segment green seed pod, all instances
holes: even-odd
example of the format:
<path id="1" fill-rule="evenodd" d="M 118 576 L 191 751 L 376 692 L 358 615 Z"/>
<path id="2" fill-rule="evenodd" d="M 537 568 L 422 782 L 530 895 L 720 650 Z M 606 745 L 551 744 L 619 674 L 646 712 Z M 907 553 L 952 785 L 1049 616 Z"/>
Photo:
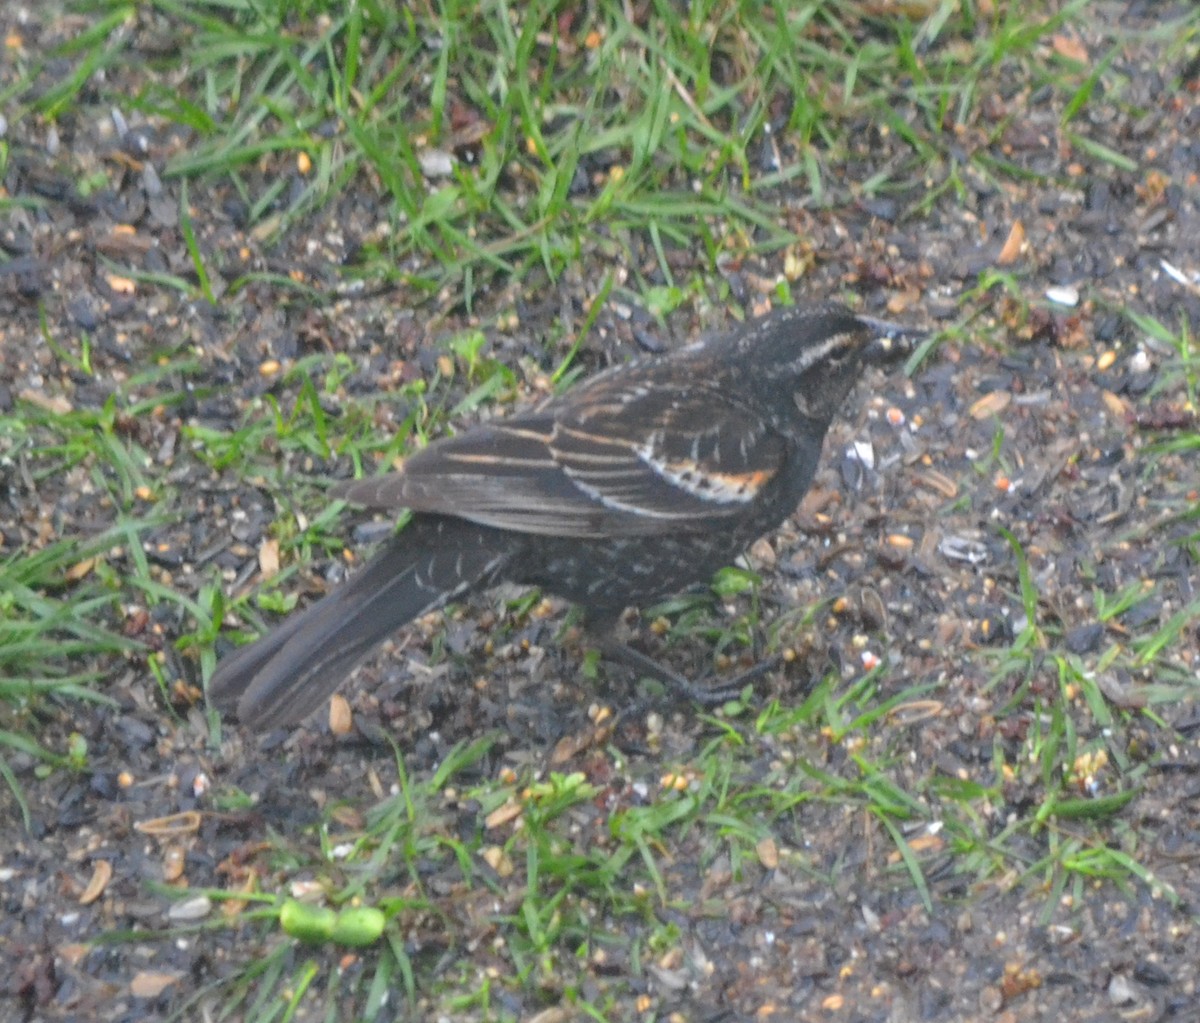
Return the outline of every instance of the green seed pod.
<path id="1" fill-rule="evenodd" d="M 331 937 L 332 942 L 351 947 L 365 947 L 377 941 L 383 932 L 386 922 L 385 914 L 379 909 L 372 907 L 347 908 L 338 913 Z"/>
<path id="2" fill-rule="evenodd" d="M 337 922 L 337 915 L 331 908 L 312 906 L 289 899 L 281 908 L 279 916 L 280 924 L 285 933 L 307 943 L 321 943 L 329 940 L 335 929 Z"/>

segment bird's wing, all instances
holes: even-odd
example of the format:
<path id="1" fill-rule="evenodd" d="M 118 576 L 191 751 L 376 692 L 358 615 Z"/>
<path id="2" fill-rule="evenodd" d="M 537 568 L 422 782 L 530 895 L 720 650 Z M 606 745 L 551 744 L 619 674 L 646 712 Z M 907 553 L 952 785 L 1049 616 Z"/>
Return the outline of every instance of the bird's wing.
<path id="1" fill-rule="evenodd" d="M 482 524 L 529 534 L 586 538 L 626 534 L 653 535 L 718 525 L 723 518 L 735 518 L 783 470 L 788 451 L 787 441 L 754 413 L 694 379 L 674 385 L 660 379 L 642 387 L 626 378 L 617 386 L 589 388 L 586 397 L 576 394 L 529 413 L 478 427 L 431 445 L 409 458 L 399 472 L 354 483 L 339 491 L 348 500 L 371 507 L 450 514 Z"/>

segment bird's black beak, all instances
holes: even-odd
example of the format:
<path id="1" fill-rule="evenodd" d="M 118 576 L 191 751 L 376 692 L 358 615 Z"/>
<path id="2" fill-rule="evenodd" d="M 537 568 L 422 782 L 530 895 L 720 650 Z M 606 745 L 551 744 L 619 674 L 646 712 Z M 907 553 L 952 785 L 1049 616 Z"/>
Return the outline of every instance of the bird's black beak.
<path id="1" fill-rule="evenodd" d="M 915 350 L 918 344 L 930 335 L 931 331 L 893 322 L 860 315 L 857 320 L 875 332 L 864 353 L 866 361 L 876 363 L 888 363 L 897 362 L 911 355 Z"/>

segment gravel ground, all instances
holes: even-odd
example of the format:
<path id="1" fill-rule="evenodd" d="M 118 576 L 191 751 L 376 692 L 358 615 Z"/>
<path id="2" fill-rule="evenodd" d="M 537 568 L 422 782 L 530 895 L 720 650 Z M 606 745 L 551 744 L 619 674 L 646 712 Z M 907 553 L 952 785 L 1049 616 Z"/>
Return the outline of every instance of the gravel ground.
<path id="1" fill-rule="evenodd" d="M 1149 636 L 1195 600 L 1194 520 L 1200 474 L 1194 451 L 1168 442 L 1197 434 L 1175 353 L 1122 315 L 1129 307 L 1170 327 L 1200 323 L 1200 79 L 1193 64 L 1186 90 L 1165 88 L 1181 72 L 1150 45 L 1119 50 L 1109 72 L 1123 87 L 1118 100 L 1088 104 L 1089 133 L 1140 168 L 1131 173 L 1065 143 L 1058 110 L 1021 81 L 987 99 L 988 121 L 966 127 L 960 145 L 1038 175 L 988 180 L 964 162 L 961 194 L 942 193 L 923 215 L 900 217 L 920 195 L 859 203 L 857 185 L 892 160 L 894 140 L 867 126 L 830 209 L 806 209 L 796 194 L 778 197 L 813 266 L 791 289 L 798 299 L 858 291 L 866 310 L 933 327 L 966 322 L 962 343 L 944 344 L 912 374 L 866 379 L 830 436 L 819 480 L 793 520 L 753 549 L 765 625 L 782 622 L 795 657 L 754 699 L 799 702 L 827 664 L 858 675 L 862 634 L 886 638 L 889 686 L 929 686 L 929 706 L 880 718 L 866 752 L 890 763 L 898 787 L 938 769 L 947 779 L 988 777 L 998 748 L 1016 753 L 1039 723 L 1039 696 L 1058 689 L 1057 663 L 1035 653 L 1016 670 L 1002 669 L 1027 615 L 1011 533 L 1027 560 L 1039 611 L 1118 712 L 1153 705 L 1164 726 L 1124 715 L 1112 741 L 1146 772 L 1121 816 L 1137 839 L 1134 858 L 1181 897 L 1175 904 L 1150 885 L 1081 881 L 1058 893 L 1005 870 L 978 883 L 931 830 L 924 866 L 933 908 L 889 858 L 895 848 L 862 806 L 814 800 L 775 824 L 777 843 L 797 856 L 736 863 L 704 847 L 705 831 L 683 837 L 659 866 L 669 903 L 655 915 L 677 930 L 679 955 L 636 969 L 617 948 L 578 981 L 587 997 L 615 999 L 614 1018 L 925 1020 L 1188 1020 L 1200 1018 L 1197 711 L 1190 698 L 1158 702 L 1161 688 L 1196 686 L 1200 622 L 1186 621 L 1172 660 L 1139 674 L 1098 660 L 1109 644 Z M 259 954 L 262 930 L 226 926 L 172 942 L 159 939 L 170 904 L 157 885 L 181 867 L 190 886 L 227 887 L 271 830 L 303 843 L 333 802 L 363 815 L 395 779 L 394 740 L 413 776 L 428 775 L 458 741 L 497 735 L 476 776 L 561 759 L 618 801 L 636 798 L 630 779 L 656 778 L 716 734 L 691 708 L 634 705 L 602 743 L 590 732 L 593 702 L 629 706 L 623 683 L 585 680 L 555 604 L 523 613 L 484 598 L 448 616 L 418 623 L 361 671 L 350 691 L 354 727 L 336 737 L 323 722 L 260 740 L 231 730 L 214 750 L 201 706 L 190 702 L 200 667 L 172 644 L 195 626 L 178 603 L 127 609 L 120 630 L 161 651 L 175 711 L 169 715 L 141 656 L 105 660 L 103 690 L 116 708 L 75 705 L 41 724 L 46 743 L 62 749 L 70 732 L 87 739 L 86 769 L 40 774 L 31 758 L 12 760 L 33 812 L 31 832 L 12 822 L 0 840 L 1 1018 L 16 1020 L 199 1018 L 221 1003 L 207 988 Z M 153 456 L 140 475 L 178 496 L 144 546 L 159 582 L 194 596 L 219 573 L 232 593 L 252 581 L 267 528 L 283 507 L 321 508 L 309 480 L 349 475 L 351 463 L 281 448 L 270 478 L 246 479 L 212 468 L 182 439 L 185 426 L 235 430 L 249 404 L 269 393 L 289 409 L 297 389 L 270 368 L 311 354 L 344 353 L 352 366 L 341 394 L 321 398 L 337 416 L 361 394 L 395 388 L 437 358 L 429 343 L 475 321 L 486 323 L 491 356 L 514 368 L 530 398 L 559 357 L 541 343 L 556 317 L 582 323 L 601 258 L 590 256 L 556 283 L 526 282 L 486 296 L 471 317 L 448 295 L 413 310 L 404 291 L 337 296 L 337 272 L 379 218 L 374 194 L 350 190 L 308 227 L 269 250 L 241 226 L 237 196 L 217 190 L 190 196 L 198 242 L 224 283 L 252 270 L 296 276 L 329 300 L 291 302 L 263 277 L 214 307 L 149 282 L 127 289 L 111 265 L 193 276 L 178 217 L 179 185 L 144 173 L 187 145 L 188 137 L 141 119 L 123 139 L 100 113 L 57 125 L 54 148 L 25 121 L 12 145 L 5 185 L 11 199 L 0 235 L 9 259 L 0 278 L 0 408 L 99 409 L 121 387 L 143 398 L 186 394 L 112 426 Z M 0 493 L 0 558 L 37 547 L 51 535 L 94 534 L 115 520 L 86 460 L 52 476 L 7 458 Z M 438 889 L 438 904 L 412 944 L 422 978 L 446 974 L 449 961 L 512 970 L 494 943 L 496 911 L 513 893 Z M 581 355 L 590 368 L 633 354 L 652 336 L 667 347 L 730 321 L 727 309 L 680 309 L 664 337 L 642 311 L 608 303 Z M 853 774 L 850 752 L 815 733 L 775 737 L 753 752 L 765 775 L 793 755 Z M 769 260 L 721 268 L 745 312 L 764 306 L 781 267 Z M 1081 46 L 1102 54 L 1112 27 L 1163 16 L 1158 9 L 1097 2 Z M 286 585 L 305 600 L 342 574 L 338 555 L 308 565 Z M 535 1018 L 548 996 L 513 987 L 497 995 L 492 1017 Z M 1102 619 L 1093 596 L 1152 580 L 1153 597 Z M 1020 772 L 982 827 L 999 830 L 1032 799 Z M 90 373 L 68 365 L 44 338 L 91 337 Z M 440 828 L 473 834 L 482 810 L 466 800 L 443 805 Z M 213 812 L 214 786 L 258 797 L 251 810 Z M 803 629 L 786 616 L 827 597 L 842 603 Z M 84 196 L 76 185 L 101 165 L 118 187 Z M 1081 698 L 1073 725 L 1082 741 L 1104 728 Z M 704 654 L 678 643 L 663 655 L 694 671 Z M 354 547 L 380 530 L 347 516 L 344 534 Z M 573 823 L 603 842 L 601 806 Z M 189 367 L 135 379 L 162 360 L 186 355 Z M 374 409 L 381 430 L 404 419 L 403 407 Z M 145 823 L 196 811 L 165 836 Z M 88 882 L 112 868 L 101 897 L 89 898 Z M 989 267 L 1013 286 L 976 287 Z M 95 944 L 101 934 L 133 931 L 136 939 Z M 616 768 L 603 753 L 608 741 L 624 753 Z M 507 643 L 487 643 L 500 616 Z M 302 1003 L 295 1020 L 322 1016 Z"/>

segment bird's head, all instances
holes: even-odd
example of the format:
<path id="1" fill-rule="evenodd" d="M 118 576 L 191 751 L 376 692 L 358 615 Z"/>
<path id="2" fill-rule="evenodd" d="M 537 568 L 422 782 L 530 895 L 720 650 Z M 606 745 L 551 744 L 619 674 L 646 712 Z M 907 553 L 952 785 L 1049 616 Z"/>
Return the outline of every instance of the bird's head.
<path id="1" fill-rule="evenodd" d="M 777 400 L 770 401 L 784 421 L 795 421 L 794 413 L 786 407 L 788 399 L 805 421 L 824 430 L 838 411 L 866 365 L 896 363 L 910 355 L 927 332 L 880 319 L 859 315 L 840 305 L 786 307 L 750 324 L 736 339 L 729 354 L 750 377 L 757 377 L 760 385 L 756 390 Z"/>

